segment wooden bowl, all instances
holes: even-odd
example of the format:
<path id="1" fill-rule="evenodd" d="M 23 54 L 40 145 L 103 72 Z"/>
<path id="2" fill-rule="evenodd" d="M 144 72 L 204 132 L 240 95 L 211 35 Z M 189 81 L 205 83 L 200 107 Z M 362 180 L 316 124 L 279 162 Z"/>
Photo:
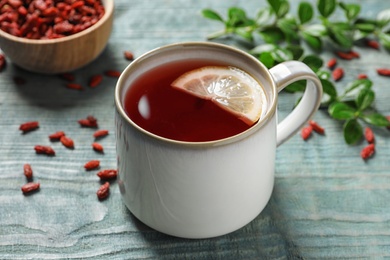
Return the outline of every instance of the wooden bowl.
<path id="1" fill-rule="evenodd" d="M 17 37 L 0 30 L 0 47 L 6 57 L 10 59 L 15 64 L 20 67 L 30 71 L 47 74 L 52 74 L 68 72 L 77 69 L 86 65 L 95 59 L 103 50 L 107 44 L 112 29 L 114 6 L 113 0 L 102 0 L 105 10 L 104 16 L 94 25 L 82 31 L 72 35 L 56 39 L 40 39 L 36 40 Z"/>

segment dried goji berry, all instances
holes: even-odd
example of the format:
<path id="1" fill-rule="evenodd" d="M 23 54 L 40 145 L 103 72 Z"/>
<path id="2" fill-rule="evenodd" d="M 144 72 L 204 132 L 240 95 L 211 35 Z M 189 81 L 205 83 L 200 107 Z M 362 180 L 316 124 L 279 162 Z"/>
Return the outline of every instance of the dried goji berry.
<path id="1" fill-rule="evenodd" d="M 75 76 L 73 74 L 69 73 L 62 73 L 64 74 L 60 74 L 60 77 L 64 79 L 65 79 L 65 80 L 70 82 L 75 80 Z"/>
<path id="2" fill-rule="evenodd" d="M 103 76 L 99 74 L 100 75 L 95 75 L 90 78 L 89 82 L 89 86 L 93 88 L 99 85 L 103 79 Z"/>
<path id="3" fill-rule="evenodd" d="M 91 127 L 95 128 L 98 127 L 97 120 L 96 118 L 92 116 L 88 116 L 86 119 L 82 119 L 78 120 L 78 122 L 81 126 L 86 127 Z"/>
<path id="4" fill-rule="evenodd" d="M 39 128 L 39 122 L 37 121 L 32 121 L 24 123 L 19 126 L 19 130 L 23 131 L 24 132 L 28 132 L 36 129 Z"/>
<path id="5" fill-rule="evenodd" d="M 32 180 L 33 175 L 33 171 L 31 165 L 29 164 L 24 164 L 23 168 L 24 172 L 24 174 L 26 177 L 26 178 L 30 180 L 31 178 Z"/>
<path id="6" fill-rule="evenodd" d="M 355 58 L 355 57 L 352 53 L 348 52 L 346 52 L 336 51 L 336 55 L 340 58 L 346 60 L 350 60 Z"/>
<path id="7" fill-rule="evenodd" d="M 310 137 L 313 130 L 313 128 L 310 124 L 309 126 L 307 126 L 303 128 L 302 127 L 301 134 L 302 138 L 305 140 L 306 140 Z"/>
<path id="8" fill-rule="evenodd" d="M 111 77 L 119 77 L 121 74 L 121 72 L 113 70 L 107 70 L 106 72 L 105 70 L 105 75 Z"/>
<path id="9" fill-rule="evenodd" d="M 385 76 L 390 76 L 390 69 L 384 68 L 379 68 L 381 69 L 377 69 L 377 73 L 380 75 Z"/>
<path id="10" fill-rule="evenodd" d="M 371 157 L 372 157 L 375 152 L 375 146 L 374 144 L 370 144 L 368 145 L 361 150 L 361 158 L 365 160 Z"/>
<path id="11" fill-rule="evenodd" d="M 101 200 L 105 199 L 107 198 L 109 194 L 109 190 L 110 186 L 109 182 L 106 182 L 102 185 L 101 185 L 96 194 L 97 194 L 98 199 Z"/>
<path id="12" fill-rule="evenodd" d="M 365 74 L 358 74 L 358 79 L 366 79 L 369 77 Z"/>
<path id="13" fill-rule="evenodd" d="M 92 146 L 95 151 L 100 152 L 102 153 L 104 150 L 103 146 L 100 144 L 95 142 L 91 144 L 93 145 Z"/>
<path id="14" fill-rule="evenodd" d="M 374 49 L 379 49 L 380 46 L 378 42 L 374 40 L 367 40 L 366 43 L 367 46 Z"/>
<path id="15" fill-rule="evenodd" d="M 83 88 L 81 84 L 75 83 L 69 83 L 65 85 L 68 86 L 66 87 L 72 89 L 77 90 L 83 90 Z"/>
<path id="16" fill-rule="evenodd" d="M 61 137 L 66 135 L 65 134 L 63 131 L 58 131 L 54 133 L 50 135 L 49 134 L 49 139 L 52 140 L 60 140 Z"/>
<path id="17" fill-rule="evenodd" d="M 98 138 L 103 137 L 109 134 L 109 131 L 107 130 L 96 130 L 98 131 L 94 132 L 93 137 Z"/>
<path id="18" fill-rule="evenodd" d="M 55 154 L 55 153 L 54 149 L 49 146 L 36 145 L 34 148 L 37 154 L 44 154 L 52 156 L 56 155 Z"/>
<path id="19" fill-rule="evenodd" d="M 60 139 L 60 141 L 65 147 L 73 149 L 74 147 L 74 141 L 70 138 L 64 135 L 64 137 L 63 135 Z"/>
<path id="20" fill-rule="evenodd" d="M 309 124 L 313 129 L 316 132 L 320 134 L 324 134 L 325 133 L 325 129 L 318 124 L 318 123 L 312 120 L 311 121 L 310 119 Z"/>
<path id="21" fill-rule="evenodd" d="M 36 191 L 40 189 L 40 183 L 38 182 L 30 182 L 26 184 L 21 187 L 22 192 L 25 194 L 30 193 L 34 191 Z"/>
<path id="22" fill-rule="evenodd" d="M 2 54 L 0 54 L 0 71 L 2 71 L 6 66 L 6 60 L 4 55 Z"/>
<path id="23" fill-rule="evenodd" d="M 347 53 L 352 56 L 354 58 L 360 58 L 360 54 L 357 52 L 352 50 Z"/>
<path id="24" fill-rule="evenodd" d="M 87 170 L 92 170 L 98 168 L 100 165 L 100 161 L 98 160 L 90 160 L 92 161 L 87 161 L 89 162 L 85 163 L 84 168 Z"/>
<path id="25" fill-rule="evenodd" d="M 340 67 L 336 68 L 332 73 L 332 76 L 335 81 L 339 81 L 344 75 L 344 70 Z"/>
<path id="26" fill-rule="evenodd" d="M 337 64 L 337 59 L 335 58 L 333 58 L 329 60 L 327 64 L 327 67 L 331 69 L 333 69 Z"/>
<path id="27" fill-rule="evenodd" d="M 117 170 L 113 169 L 104 169 L 106 170 L 102 170 L 97 173 L 97 176 L 102 180 L 111 180 L 117 178 Z"/>
<path id="28" fill-rule="evenodd" d="M 375 139 L 374 133 L 373 132 L 371 128 L 370 127 L 366 127 L 364 133 L 365 138 L 368 143 L 374 143 Z"/>
<path id="29" fill-rule="evenodd" d="M 126 60 L 133 60 L 134 58 L 134 56 L 132 52 L 128 51 L 124 51 L 124 56 Z"/>

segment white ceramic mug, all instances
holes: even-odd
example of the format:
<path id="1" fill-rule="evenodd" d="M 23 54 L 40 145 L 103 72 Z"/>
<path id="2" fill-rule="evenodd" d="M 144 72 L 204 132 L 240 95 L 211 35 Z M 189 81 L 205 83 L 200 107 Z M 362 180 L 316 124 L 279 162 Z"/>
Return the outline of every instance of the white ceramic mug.
<path id="1" fill-rule="evenodd" d="M 294 134 L 309 120 L 319 107 L 322 94 L 322 86 L 315 73 L 303 63 L 296 61 L 290 61 L 277 65 L 269 70 L 254 57 L 233 47 L 209 42 L 188 42 L 169 45 L 150 51 L 132 62 L 123 72 L 117 83 L 115 95 L 116 109 L 116 135 L 119 177 L 118 182 L 124 203 L 134 216 L 147 225 L 161 232 L 175 236 L 187 238 L 205 238 L 218 236 L 237 230 L 252 221 L 265 207 L 272 193 L 274 182 L 275 148 Z M 268 108 L 266 114 L 251 128 L 237 135 L 225 139 L 206 142 L 184 142 L 160 137 L 141 128 L 132 121 L 126 113 L 123 106 L 126 92 L 132 86 L 132 82 L 144 72 L 168 62 L 194 58 L 205 59 L 226 62 L 247 72 L 260 82 L 264 88 L 268 99 Z M 292 82 L 307 79 L 307 86 L 303 97 L 298 106 L 281 122 L 277 122 L 277 106 L 278 92 Z"/>

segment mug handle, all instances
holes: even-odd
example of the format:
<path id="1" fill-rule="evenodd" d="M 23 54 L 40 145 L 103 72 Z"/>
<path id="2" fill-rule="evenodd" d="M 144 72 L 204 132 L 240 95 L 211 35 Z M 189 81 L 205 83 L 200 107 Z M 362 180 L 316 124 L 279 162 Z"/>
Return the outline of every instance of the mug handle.
<path id="1" fill-rule="evenodd" d="M 305 64 L 299 61 L 287 61 L 276 65 L 269 70 L 275 82 L 278 93 L 287 86 L 295 81 L 306 80 L 306 88 L 302 98 L 299 103 L 289 115 L 278 124 L 277 129 L 277 147 L 287 140 L 306 124 L 312 117 L 318 109 L 321 103 L 322 95 L 322 85 L 316 74 Z"/>

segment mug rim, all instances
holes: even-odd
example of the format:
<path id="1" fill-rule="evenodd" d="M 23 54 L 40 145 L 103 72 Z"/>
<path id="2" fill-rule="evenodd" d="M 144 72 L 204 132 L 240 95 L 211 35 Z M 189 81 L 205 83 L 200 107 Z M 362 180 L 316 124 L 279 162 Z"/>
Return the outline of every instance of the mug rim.
<path id="1" fill-rule="evenodd" d="M 117 113 L 131 125 L 140 132 L 154 139 L 169 143 L 191 146 L 205 147 L 223 145 L 235 142 L 248 137 L 258 131 L 267 124 L 276 112 L 276 107 L 278 96 L 277 88 L 273 78 L 268 68 L 267 68 L 256 58 L 240 49 L 224 44 L 212 42 L 207 42 L 187 41 L 185 42 L 173 43 L 158 47 L 146 52 L 131 62 L 122 72 L 116 84 L 115 91 L 115 104 Z M 273 92 L 272 100 L 268 100 L 268 107 L 266 113 L 253 125 L 246 130 L 235 135 L 220 139 L 197 142 L 176 140 L 155 134 L 141 127 L 132 120 L 127 114 L 121 101 L 121 96 L 122 90 L 126 87 L 125 82 L 128 76 L 133 70 L 137 69 L 139 63 L 146 59 L 150 58 L 154 53 L 176 48 L 191 47 L 195 47 L 197 46 L 216 48 L 221 48 L 242 55 L 256 63 L 261 69 Z"/>

